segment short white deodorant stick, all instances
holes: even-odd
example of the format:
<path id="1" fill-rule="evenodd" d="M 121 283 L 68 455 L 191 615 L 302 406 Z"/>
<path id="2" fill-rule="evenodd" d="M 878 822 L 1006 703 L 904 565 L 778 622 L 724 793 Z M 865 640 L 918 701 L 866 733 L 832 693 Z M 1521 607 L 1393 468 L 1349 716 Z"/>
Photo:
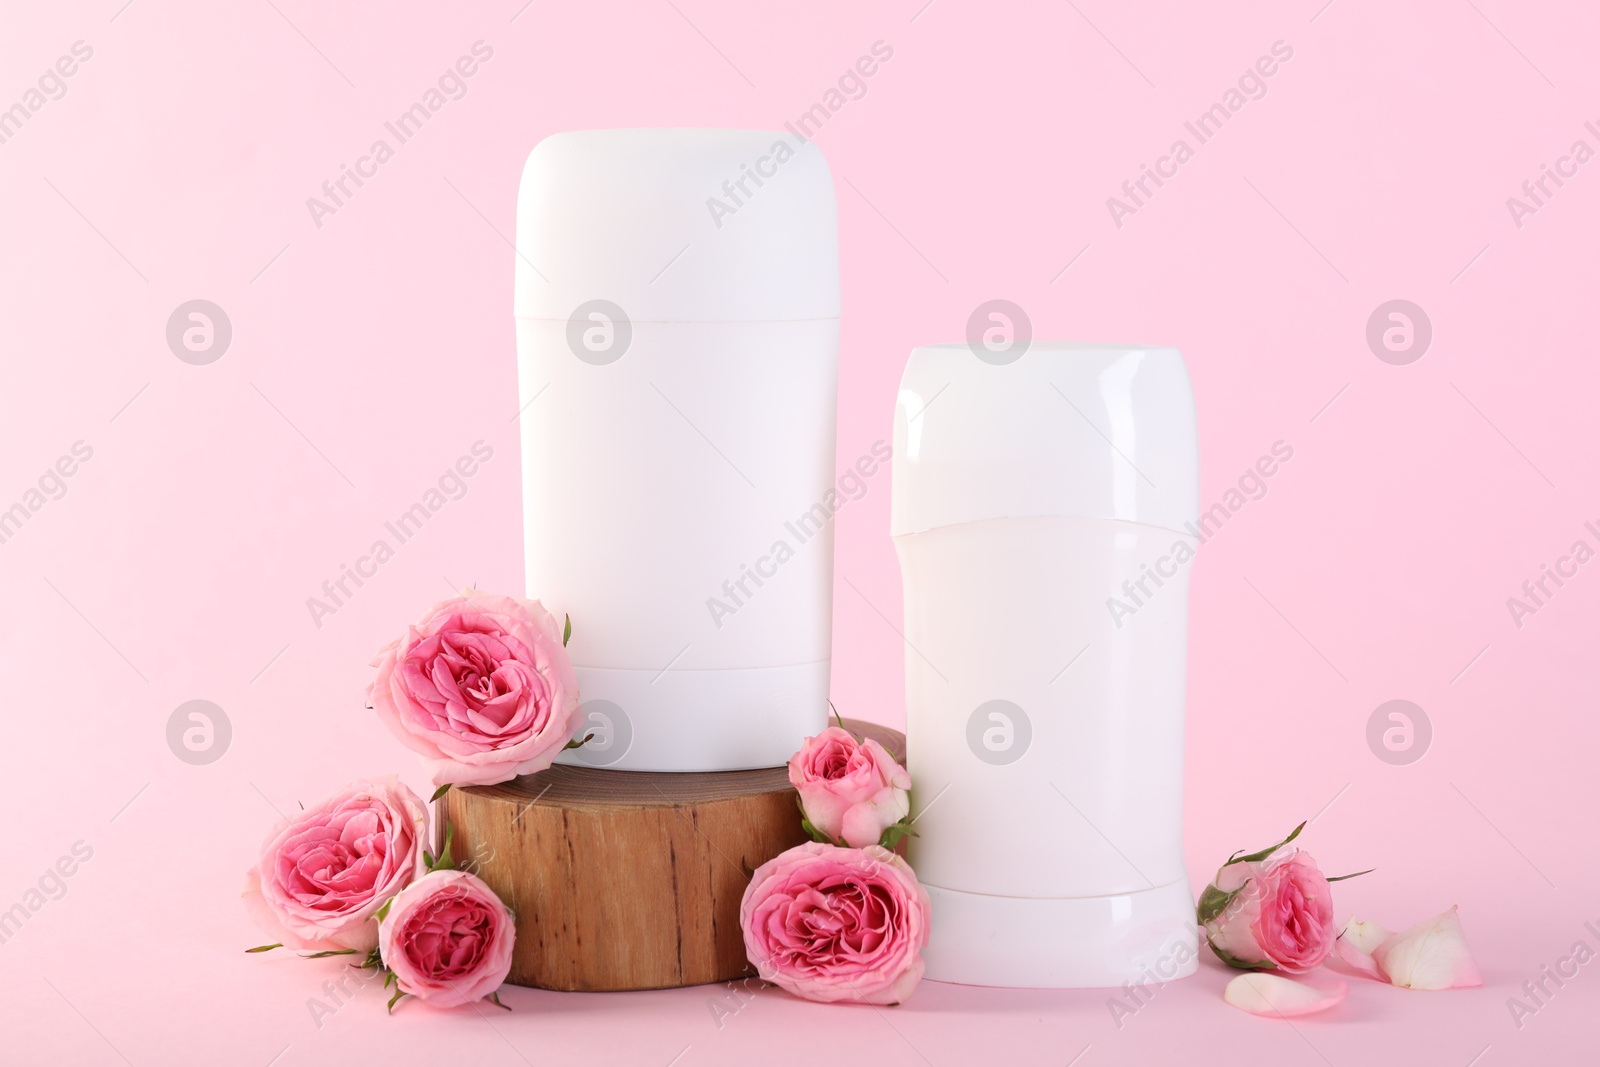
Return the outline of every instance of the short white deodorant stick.
<path id="1" fill-rule="evenodd" d="M 569 132 L 547 137 L 530 153 L 522 178 L 517 213 L 515 308 L 520 384 L 527 590 L 557 613 L 569 613 L 585 731 L 596 737 L 563 760 L 627 770 L 716 771 L 779 765 L 826 723 L 829 680 L 839 279 L 834 188 L 821 150 L 788 134 L 724 130 L 661 129 Z"/>
<path id="2" fill-rule="evenodd" d="M 1101 987 L 1177 978 L 1196 969 L 1198 943 L 1181 839 L 1188 564 L 1172 558 L 1198 508 L 1195 410 L 1185 365 L 1176 349 L 1034 342 L 996 353 L 978 345 L 930 346 L 913 351 L 903 377 L 895 415 L 891 529 L 903 571 L 908 757 L 918 818 L 908 855 L 935 908 L 925 963 L 930 980 L 1013 987 Z"/>

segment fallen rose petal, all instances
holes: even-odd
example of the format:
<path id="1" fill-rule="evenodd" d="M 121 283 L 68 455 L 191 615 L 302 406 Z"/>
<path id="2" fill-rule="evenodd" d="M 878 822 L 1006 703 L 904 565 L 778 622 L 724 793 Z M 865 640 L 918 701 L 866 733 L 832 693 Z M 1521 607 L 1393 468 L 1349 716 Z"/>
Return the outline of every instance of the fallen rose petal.
<path id="1" fill-rule="evenodd" d="M 1289 1018 L 1324 1010 L 1341 1002 L 1349 990 L 1343 981 L 1324 979 L 1313 982 L 1295 980 L 1268 973 L 1252 972 L 1239 975 L 1228 983 L 1223 994 L 1225 1001 L 1236 1008 L 1265 1017 Z"/>
<path id="2" fill-rule="evenodd" d="M 1481 986 L 1484 982 L 1465 940 L 1456 905 L 1448 911 L 1386 939 L 1373 950 L 1372 956 L 1382 975 L 1394 985 L 1412 989 L 1435 990 Z"/>
<path id="3" fill-rule="evenodd" d="M 1341 962 L 1355 971 L 1380 981 L 1385 980 L 1372 955 L 1377 946 L 1390 937 L 1390 933 L 1374 922 L 1359 920 L 1353 917 L 1347 922 L 1335 944 L 1335 950 Z"/>

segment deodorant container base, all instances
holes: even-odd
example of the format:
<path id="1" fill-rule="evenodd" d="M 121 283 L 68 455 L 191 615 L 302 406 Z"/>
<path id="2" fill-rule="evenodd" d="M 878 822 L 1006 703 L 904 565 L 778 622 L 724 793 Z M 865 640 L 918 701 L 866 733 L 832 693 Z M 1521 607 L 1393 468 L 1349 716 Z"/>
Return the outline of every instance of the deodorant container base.
<path id="1" fill-rule="evenodd" d="M 748 131 L 667 129 L 571 132 L 547 137 L 528 156 L 518 200 L 515 305 L 519 365 L 527 589 L 554 610 L 569 613 L 585 730 L 597 736 L 563 760 L 626 770 L 717 771 L 779 765 L 826 722 L 830 659 L 832 533 L 839 285 L 834 189 L 818 148 L 786 134 Z"/>
<path id="2" fill-rule="evenodd" d="M 1197 968 L 1197 934 L 1181 839 L 1188 558 L 1193 555 L 1198 486 L 1194 406 L 1185 365 L 1174 349 L 1033 342 L 1014 362 L 995 363 L 963 344 L 918 348 L 905 369 L 895 415 L 891 526 L 904 578 L 908 759 L 919 816 L 907 856 L 931 895 L 934 911 L 925 975 L 934 980 L 1009 987 L 1103 987 L 1181 977 Z"/>

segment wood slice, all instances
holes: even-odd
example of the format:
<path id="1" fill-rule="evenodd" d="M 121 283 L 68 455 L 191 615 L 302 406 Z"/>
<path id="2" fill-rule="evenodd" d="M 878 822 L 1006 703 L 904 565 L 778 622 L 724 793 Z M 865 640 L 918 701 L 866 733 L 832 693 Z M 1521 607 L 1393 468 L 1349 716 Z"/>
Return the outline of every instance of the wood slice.
<path id="1" fill-rule="evenodd" d="M 501 896 L 516 915 L 517 940 L 509 980 L 516 984 L 566 991 L 644 990 L 728 981 L 750 973 L 739 925 L 739 906 L 751 870 L 807 838 L 785 767 L 716 773 L 635 772 L 562 765 L 497 786 L 452 788 L 442 800 L 445 817 L 454 827 L 453 854 L 461 868 L 473 871 Z M 845 726 L 858 736 L 875 738 L 903 763 L 904 735 L 874 724 L 846 719 Z"/>

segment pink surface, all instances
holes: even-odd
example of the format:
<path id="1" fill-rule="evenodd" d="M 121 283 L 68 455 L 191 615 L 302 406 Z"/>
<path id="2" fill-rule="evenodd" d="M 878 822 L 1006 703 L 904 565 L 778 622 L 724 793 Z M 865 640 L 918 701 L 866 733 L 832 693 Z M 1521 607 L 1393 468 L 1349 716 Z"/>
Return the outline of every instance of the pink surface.
<path id="1" fill-rule="evenodd" d="M 9 804 L 0 909 L 25 900 L 60 856 L 93 852 L 0 948 L 2 1060 L 30 1064 L 595 1063 L 802 1062 L 801 1040 L 880 1064 L 1176 1062 L 1242 1044 L 1284 1063 L 1537 1063 L 1591 1058 L 1600 964 L 1584 965 L 1518 1026 L 1507 1001 L 1600 929 L 1594 816 L 1600 564 L 1585 563 L 1518 625 L 1506 602 L 1580 540 L 1600 549 L 1592 311 L 1600 164 L 1562 163 L 1578 140 L 1600 149 L 1595 13 L 1585 5 L 1351 0 L 1209 4 L 732 4 L 702 0 L 452 5 L 106 1 L 8 10 L 0 34 L 0 108 L 19 102 L 78 40 L 93 50 L 0 146 L 1 505 L 31 513 L 0 548 Z M 1105 992 L 1022 992 L 926 984 L 900 1009 L 832 1008 L 708 987 L 650 994 L 572 995 L 509 989 L 510 1013 L 384 1011 L 376 988 L 319 1021 L 307 1004 L 339 964 L 241 955 L 260 939 L 236 901 L 241 875 L 278 811 L 392 768 L 420 787 L 418 765 L 362 707 L 371 654 L 452 585 L 516 590 L 522 579 L 509 234 L 520 165 L 533 143 L 559 129 L 639 125 L 778 126 L 810 107 L 880 39 L 894 54 L 818 134 L 838 181 L 844 280 L 839 453 L 841 468 L 888 434 L 896 380 L 913 344 L 962 339 L 971 309 L 997 296 L 1026 307 L 1037 336 L 1174 343 L 1185 351 L 1198 397 L 1208 506 L 1281 439 L 1295 454 L 1200 554 L 1193 571 L 1187 842 L 1196 885 L 1233 848 L 1262 846 L 1311 816 L 1306 842 L 1328 870 L 1379 869 L 1335 888 L 1336 907 L 1398 928 L 1457 903 L 1489 984 L 1479 991 L 1421 994 L 1356 981 L 1345 1004 L 1292 1026 L 1228 1009 L 1213 962 L 1116 1023 Z M 887 472 L 838 516 L 834 698 L 848 716 L 903 722 L 898 568 L 887 538 Z M 349 601 L 316 625 L 306 604 L 481 439 L 493 456 Z M 480 39 L 494 54 L 337 212 L 314 221 L 306 205 Z M 181 363 L 163 336 L 173 308 L 198 297 L 227 310 L 232 346 L 209 366 Z M 220 762 L 192 767 L 167 748 L 168 717 L 193 698 L 225 708 L 234 737 Z M 1390 366 L 1367 347 L 1368 316 L 1394 298 L 1425 308 L 1434 339 L 1419 362 Z M 1392 766 L 1368 749 L 1368 717 L 1393 698 L 1425 708 L 1434 736 L 1424 759 Z M 1206 144 L 1184 130 L 1280 40 L 1294 52 Z M 1181 137 L 1196 150 L 1119 228 L 1105 202 Z M 1569 174 L 1531 214 L 1506 206 L 1545 165 Z M 93 454 L 37 498 L 28 492 L 80 440 Z"/>

